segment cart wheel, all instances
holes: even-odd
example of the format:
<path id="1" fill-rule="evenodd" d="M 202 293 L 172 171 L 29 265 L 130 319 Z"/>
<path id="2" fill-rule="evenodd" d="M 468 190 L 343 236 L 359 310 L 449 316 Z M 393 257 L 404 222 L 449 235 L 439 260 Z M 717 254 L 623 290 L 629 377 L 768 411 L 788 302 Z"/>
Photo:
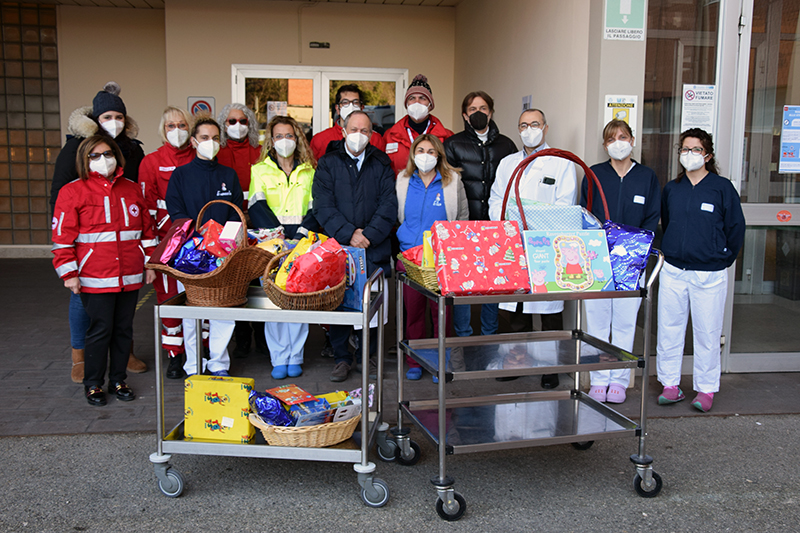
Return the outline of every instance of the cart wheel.
<path id="1" fill-rule="evenodd" d="M 173 498 L 180 496 L 182 494 L 185 484 L 184 478 L 180 472 L 173 468 L 169 468 L 165 474 L 171 482 L 171 486 L 165 487 L 160 478 L 158 481 L 158 487 L 165 496 Z"/>
<path id="2" fill-rule="evenodd" d="M 419 461 L 421 455 L 421 451 L 419 445 L 413 441 L 409 441 L 411 452 L 408 456 L 404 456 L 400 447 L 398 447 L 395 455 L 398 463 L 404 466 L 411 466 L 415 464 Z"/>
<path id="3" fill-rule="evenodd" d="M 441 518 L 447 521 L 455 521 L 460 519 L 464 514 L 466 510 L 466 502 L 462 495 L 454 491 L 454 497 L 456 505 L 456 510 L 455 508 L 451 515 L 444 506 L 444 502 L 440 499 L 437 499 L 436 506 L 436 510 L 440 517 Z"/>
<path id="4" fill-rule="evenodd" d="M 583 442 L 573 442 L 572 445 L 575 449 L 580 450 L 587 450 L 593 446 L 594 442 L 595 441 L 585 441 Z"/>
<path id="5" fill-rule="evenodd" d="M 644 498 L 651 498 L 656 496 L 660 493 L 663 484 L 662 479 L 658 473 L 652 471 L 652 477 L 654 482 L 653 486 L 648 489 L 643 485 L 643 480 L 638 473 L 634 476 L 633 483 L 634 488 L 638 495 Z"/>
<path id="6" fill-rule="evenodd" d="M 380 459 L 385 462 L 394 462 L 396 458 L 399 448 L 394 440 L 386 439 L 385 443 L 388 449 L 386 452 L 379 444 L 376 448 L 377 454 Z"/>
<path id="7" fill-rule="evenodd" d="M 361 493 L 361 497 L 365 504 L 371 507 L 377 508 L 383 506 L 388 502 L 390 493 L 387 483 L 383 480 L 379 478 L 373 478 L 372 483 L 372 487 L 378 494 L 376 499 L 371 499 L 367 492 L 367 490 L 362 488 Z"/>

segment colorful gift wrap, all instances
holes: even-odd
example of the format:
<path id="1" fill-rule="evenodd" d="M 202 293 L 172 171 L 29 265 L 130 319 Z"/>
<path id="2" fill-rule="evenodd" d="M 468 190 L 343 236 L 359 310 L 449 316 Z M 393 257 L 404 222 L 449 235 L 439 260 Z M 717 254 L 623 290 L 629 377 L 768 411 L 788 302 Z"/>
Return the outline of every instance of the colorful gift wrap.
<path id="1" fill-rule="evenodd" d="M 608 221 L 604 224 L 614 277 L 616 290 L 629 291 L 637 290 L 639 286 L 639 280 L 647 264 L 655 234 L 651 231 Z"/>
<path id="2" fill-rule="evenodd" d="M 223 249 L 229 254 L 237 247 L 240 239 L 242 238 L 244 229 L 242 223 L 237 221 L 228 221 L 224 226 L 222 232 L 220 233 L 218 242 Z"/>
<path id="3" fill-rule="evenodd" d="M 610 291 L 615 290 L 611 264 L 604 230 L 552 231 L 532 231 L 524 231 L 524 238 L 527 260 L 529 268 L 532 293 L 562 292 L 569 291 Z"/>
<path id="4" fill-rule="evenodd" d="M 287 406 L 316 400 L 317 398 L 294 384 L 285 385 L 266 390 L 265 391 L 278 399 Z"/>
<path id="5" fill-rule="evenodd" d="M 285 290 L 292 293 L 308 293 L 321 291 L 340 284 L 345 277 L 347 258 L 347 254 L 335 239 L 328 239 L 319 246 L 297 257 L 288 275 Z"/>
<path id="6" fill-rule="evenodd" d="M 363 303 L 362 301 L 364 288 L 368 280 L 366 260 L 366 249 L 347 246 L 341 246 L 346 252 L 348 257 L 346 273 L 347 279 L 345 292 L 343 302 L 337 310 L 362 312 Z"/>
<path id="7" fill-rule="evenodd" d="M 442 295 L 450 296 L 527 293 L 530 289 L 530 282 L 527 269 L 527 263 L 518 224 L 512 221 L 457 221 L 451 222 L 437 221 L 432 228 L 432 235 L 437 277 Z"/>
<path id="8" fill-rule="evenodd" d="M 185 440 L 195 440 L 246 444 L 253 443 L 255 438 L 255 428 L 250 424 L 248 416 L 250 412 L 249 395 L 254 386 L 254 380 L 249 378 L 194 375 L 187 378 L 184 383 L 185 389 L 185 411 L 184 434 Z"/>
<path id="9" fill-rule="evenodd" d="M 206 251 L 215 256 L 216 257 L 226 257 L 230 252 L 220 242 L 220 236 L 224 229 L 222 225 L 211 218 L 201 227 L 199 232 L 203 239 L 198 248 L 200 250 Z"/>

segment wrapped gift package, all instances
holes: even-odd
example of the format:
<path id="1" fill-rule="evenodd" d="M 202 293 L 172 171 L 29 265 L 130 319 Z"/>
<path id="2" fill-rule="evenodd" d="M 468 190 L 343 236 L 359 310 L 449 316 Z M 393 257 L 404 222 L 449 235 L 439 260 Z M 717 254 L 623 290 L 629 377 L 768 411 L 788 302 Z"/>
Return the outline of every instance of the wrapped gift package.
<path id="1" fill-rule="evenodd" d="M 565 230 L 602 229 L 602 223 L 590 212 L 578 205 L 551 205 L 524 199 L 521 200 L 527 223 L 528 230 Z M 506 219 L 519 222 L 522 228 L 522 219 L 515 198 L 510 198 L 506 210 Z"/>
<path id="2" fill-rule="evenodd" d="M 175 256 L 181 248 L 190 237 L 193 231 L 193 219 L 184 218 L 176 221 L 171 225 L 166 234 L 157 247 L 151 256 L 151 262 L 167 265 Z"/>
<path id="3" fill-rule="evenodd" d="M 366 249 L 347 246 L 342 246 L 348 256 L 347 269 L 347 280 L 344 298 L 339 310 L 361 312 L 362 310 L 362 303 L 363 291 L 368 279 L 366 260 Z"/>
<path id="4" fill-rule="evenodd" d="M 269 389 L 265 391 L 278 399 L 287 406 L 291 406 L 297 404 L 316 400 L 317 398 L 294 384 L 291 384 Z"/>
<path id="5" fill-rule="evenodd" d="M 615 289 L 605 232 L 601 230 L 549 231 L 530 230 L 523 232 L 532 293 L 575 291 L 610 291 Z"/>
<path id="6" fill-rule="evenodd" d="M 512 221 L 438 221 L 431 227 L 437 277 L 442 295 L 450 296 L 528 293 L 530 289 L 530 283 L 527 267 L 527 263 L 518 224 Z"/>
<path id="7" fill-rule="evenodd" d="M 279 269 L 275 279 L 275 284 L 281 289 L 286 290 L 287 279 L 290 271 L 296 259 L 310 250 L 315 246 L 326 241 L 327 236 L 313 232 L 309 232 L 309 234 L 298 242 L 292 249 L 291 253 L 284 259 Z"/>
<path id="8" fill-rule="evenodd" d="M 239 241 L 242 237 L 244 231 L 242 223 L 237 221 L 228 221 L 223 228 L 222 232 L 220 233 L 218 242 L 223 249 L 229 254 L 238 246 Z"/>
<path id="9" fill-rule="evenodd" d="M 211 218 L 201 228 L 199 233 L 202 235 L 203 239 L 198 248 L 200 250 L 207 251 L 217 257 L 226 257 L 230 252 L 220 242 L 220 236 L 223 230 L 223 226 Z"/>
<path id="10" fill-rule="evenodd" d="M 299 256 L 295 261 L 289 272 L 286 283 L 286 291 L 293 293 L 308 293 L 320 291 L 340 284 L 345 276 L 347 257 L 346 253 L 335 239 L 328 239 L 318 247 Z"/>
<path id="11" fill-rule="evenodd" d="M 604 225 L 614 278 L 616 290 L 630 291 L 639 289 L 639 280 L 647 264 L 655 234 L 651 231 L 607 221 Z"/>
<path id="12" fill-rule="evenodd" d="M 201 248 L 203 241 L 202 237 L 193 237 L 186 242 L 173 259 L 174 263 L 174 268 L 186 274 L 203 274 L 215 270 L 219 265 L 217 260 L 222 259 Z"/>
<path id="13" fill-rule="evenodd" d="M 185 379 L 185 411 L 184 436 L 186 440 L 196 440 L 247 444 L 254 442 L 255 429 L 250 423 L 248 418 L 250 411 L 249 396 L 254 386 L 253 378 L 225 377 L 194 375 Z"/>

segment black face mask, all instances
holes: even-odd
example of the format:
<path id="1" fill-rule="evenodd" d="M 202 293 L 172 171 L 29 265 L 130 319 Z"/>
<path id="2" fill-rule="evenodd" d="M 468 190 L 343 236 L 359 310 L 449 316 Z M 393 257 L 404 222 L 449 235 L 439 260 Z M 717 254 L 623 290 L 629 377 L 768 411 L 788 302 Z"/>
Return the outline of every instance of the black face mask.
<path id="1" fill-rule="evenodd" d="M 469 122 L 472 127 L 477 131 L 483 130 L 487 127 L 489 119 L 487 114 L 480 111 L 478 111 L 469 116 Z"/>

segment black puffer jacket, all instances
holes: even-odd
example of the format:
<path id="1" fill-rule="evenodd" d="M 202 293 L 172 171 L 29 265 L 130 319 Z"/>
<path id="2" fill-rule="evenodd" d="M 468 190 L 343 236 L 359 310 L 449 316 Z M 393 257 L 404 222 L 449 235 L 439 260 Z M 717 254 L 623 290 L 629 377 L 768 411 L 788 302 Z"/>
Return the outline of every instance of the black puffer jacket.
<path id="1" fill-rule="evenodd" d="M 87 138 L 95 134 L 108 135 L 91 116 L 92 106 L 77 108 L 70 116 L 68 124 L 69 133 L 65 144 L 57 157 L 52 178 L 50 198 L 51 212 L 54 212 L 56 200 L 59 192 L 63 186 L 79 177 L 76 168 L 76 157 L 80 143 Z M 125 159 L 124 177 L 138 183 L 138 168 L 144 156 L 141 142 L 136 139 L 138 132 L 138 126 L 134 120 L 126 115 L 125 130 L 115 139 Z"/>
<path id="2" fill-rule="evenodd" d="M 508 155 L 515 153 L 517 149 L 513 141 L 501 133 L 492 119 L 489 123 L 488 138 L 486 144 L 482 142 L 468 122 L 464 120 L 464 130 L 444 140 L 445 154 L 450 165 L 461 168 L 461 179 L 465 188 L 469 206 L 470 220 L 489 220 L 488 202 L 492 185 L 494 181 L 497 168 L 501 160 Z"/>

